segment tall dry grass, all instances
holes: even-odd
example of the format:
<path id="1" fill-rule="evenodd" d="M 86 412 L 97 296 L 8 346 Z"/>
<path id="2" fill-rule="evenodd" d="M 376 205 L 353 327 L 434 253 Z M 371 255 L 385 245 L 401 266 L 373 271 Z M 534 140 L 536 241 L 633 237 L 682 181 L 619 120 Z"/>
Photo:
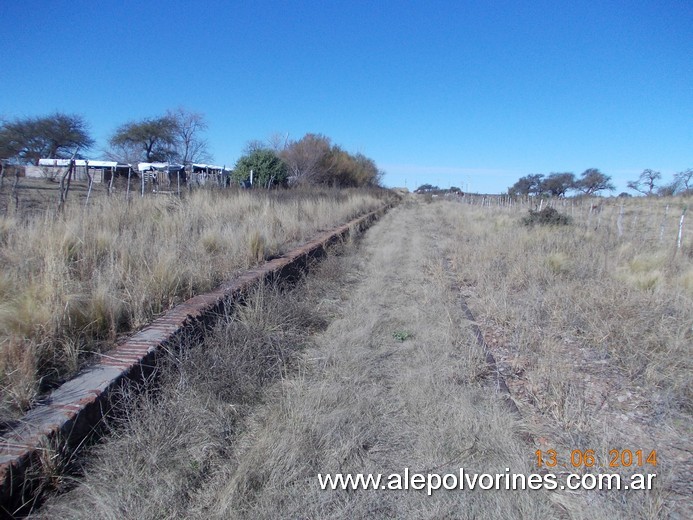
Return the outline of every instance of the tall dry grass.
<path id="1" fill-rule="evenodd" d="M 77 480 L 64 477 L 50 492 L 60 491 L 79 484 L 77 488 L 63 496 L 53 497 L 38 513 L 41 518 L 181 518 L 189 518 L 191 503 L 208 488 L 213 475 L 231 459 L 234 441 L 244 428 L 243 420 L 264 400 L 267 389 L 293 371 L 300 352 L 312 343 L 311 334 L 324 329 L 337 308 L 323 298 L 328 294 L 334 294 L 342 271 L 336 257 L 330 256 L 311 280 L 302 280 L 294 291 L 287 292 L 276 286 L 257 287 L 236 310 L 220 317 L 213 329 L 205 332 L 204 338 L 182 338 L 179 344 L 168 350 L 156 384 L 123 395 L 120 405 L 121 413 L 109 422 L 110 434 L 103 444 L 92 449 L 82 475 Z"/>
<path id="2" fill-rule="evenodd" d="M 32 218 L 13 213 L 0 219 L 0 423 L 28 408 L 40 391 L 73 375 L 88 354 L 108 348 L 119 334 L 138 328 L 175 303 L 209 289 L 243 269 L 284 251 L 322 231 L 382 205 L 382 192 L 317 190 L 272 192 L 198 190 L 181 199 L 173 197 L 134 198 L 128 203 L 120 198 L 99 197 L 86 209 L 80 204 L 68 205 L 63 215 L 50 211 Z"/>
<path id="3" fill-rule="evenodd" d="M 457 214 L 455 259 L 460 277 L 474 286 L 485 315 L 501 326 L 520 323 L 529 336 L 523 339 L 522 344 L 540 344 L 543 331 L 574 336 L 619 365 L 631 377 L 645 380 L 666 393 L 666 401 L 683 410 L 691 411 L 691 382 L 684 370 L 661 372 L 663 357 L 688 360 L 693 321 L 693 234 L 687 229 L 681 250 L 676 247 L 677 227 L 682 202 L 678 200 L 637 199 L 624 202 L 620 237 L 618 230 L 621 201 L 613 202 L 597 216 L 582 208 L 572 210 L 574 226 L 524 227 L 520 220 L 527 209 L 460 205 L 449 209 Z M 661 234 L 666 204 L 671 206 Z M 557 208 L 571 216 L 570 205 Z M 684 368 L 678 360 L 672 368 Z"/>
<path id="4" fill-rule="evenodd" d="M 684 230 L 681 249 L 677 245 L 678 227 L 686 199 L 637 198 L 556 201 L 556 209 L 572 217 L 572 226 L 524 226 L 520 220 L 527 214 L 528 206 L 446 204 L 446 211 L 457 219 L 450 231 L 457 241 L 450 253 L 459 280 L 490 337 L 498 340 L 506 371 L 524 413 L 535 422 L 534 433 L 552 447 L 568 454 L 574 449 L 595 449 L 601 461 L 608 461 L 611 449 L 659 450 L 660 466 L 633 470 L 658 472 L 659 484 L 654 493 L 610 493 L 601 504 L 603 516 L 657 518 L 691 512 L 689 470 L 692 435 L 693 387 L 691 348 L 693 341 L 693 233 L 689 222 Z"/>
<path id="5" fill-rule="evenodd" d="M 623 275 L 635 256 L 652 252 L 637 241 L 631 254 L 625 245 L 648 229 L 625 228 L 620 238 L 604 214 L 598 227 L 585 208 L 575 206 L 573 227 L 527 228 L 520 223 L 528 208 L 500 209 L 446 202 L 426 204 L 413 201 L 396 208 L 368 232 L 357 255 L 330 262 L 296 294 L 262 297 L 224 324 L 201 350 L 173 362 L 162 401 L 147 397 L 116 439 L 105 444 L 75 491 L 50 502 L 40 517 L 105 518 L 592 518 L 690 518 L 689 465 L 684 457 L 690 443 L 690 355 L 691 300 L 687 288 L 677 281 L 691 259 L 688 250 L 673 257 L 680 264 L 649 288 Z M 609 449 L 660 449 L 654 491 L 439 491 L 430 496 L 414 491 L 321 491 L 317 485 L 316 473 L 395 473 L 405 468 L 441 474 L 459 471 L 533 473 L 536 449 L 556 448 L 565 460 L 572 449 L 594 449 L 601 459 Z M 504 406 L 460 306 L 460 296 L 469 302 L 484 332 L 503 339 L 504 349 L 496 360 L 525 418 L 519 422 Z M 534 434 L 537 444 L 526 442 L 525 430 Z M 592 473 L 615 472 L 598 467 Z M 566 467 L 555 470 L 565 478 Z"/>
<path id="6" fill-rule="evenodd" d="M 317 473 L 401 473 L 406 467 L 418 472 L 458 473 L 460 466 L 471 472 L 531 472 L 530 448 L 522 443 L 519 425 L 489 384 L 484 360 L 465 319 L 439 242 L 450 221 L 436 204 L 421 208 L 415 205 L 395 209 L 369 230 L 357 255 L 329 259 L 316 275 L 309 276 L 298 293 L 262 298 L 239 314 L 228 334 L 224 328 L 195 355 L 174 365 L 163 402 L 148 404 L 125 426 L 126 434 L 105 445 L 76 490 L 49 502 L 39 516 L 45 518 L 273 518 L 545 518 L 559 512 L 545 491 L 439 491 L 428 497 L 423 491 L 325 491 L 318 487 Z M 276 364 L 273 378 L 266 378 L 261 392 L 237 371 L 255 375 Z M 269 334 L 282 341 L 259 342 L 273 348 L 255 344 Z M 288 331 L 299 331 L 299 336 L 283 336 Z M 240 359 L 228 354 L 239 349 Z"/>

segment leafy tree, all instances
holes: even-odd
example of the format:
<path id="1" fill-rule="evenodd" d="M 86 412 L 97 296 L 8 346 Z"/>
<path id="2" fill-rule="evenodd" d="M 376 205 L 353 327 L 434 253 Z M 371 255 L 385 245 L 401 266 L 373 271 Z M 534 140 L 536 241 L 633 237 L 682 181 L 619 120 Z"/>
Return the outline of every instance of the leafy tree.
<path id="1" fill-rule="evenodd" d="M 590 168 L 583 172 L 580 179 L 576 183 L 575 188 L 587 195 L 594 195 L 603 190 L 613 191 L 617 188 L 611 182 L 611 177 L 604 174 L 595 168 Z"/>
<path id="2" fill-rule="evenodd" d="M 239 158 L 235 166 L 233 174 L 233 179 L 239 182 L 246 182 L 250 180 L 251 169 L 253 173 L 253 185 L 268 188 L 275 185 L 284 185 L 287 181 L 289 170 L 286 164 L 278 157 L 274 151 L 266 148 L 264 149 L 257 149 Z"/>
<path id="3" fill-rule="evenodd" d="M 37 165 L 40 158 L 70 158 L 80 150 L 87 150 L 93 146 L 94 141 L 89 134 L 88 125 L 81 116 L 56 112 L 52 115 L 40 117 L 29 117 L 0 123 L 0 158 L 14 158 L 23 163 L 31 163 Z"/>
<path id="4" fill-rule="evenodd" d="M 573 173 L 566 172 L 564 173 L 552 173 L 542 180 L 540 186 L 540 191 L 543 193 L 547 193 L 556 197 L 564 197 L 567 192 L 568 191 L 575 188 L 576 180 Z"/>
<path id="5" fill-rule="evenodd" d="M 118 128 L 108 142 L 112 149 L 109 155 L 120 160 L 126 159 L 130 162 L 136 162 L 140 160 L 147 162 L 165 162 L 171 160 L 177 160 L 177 153 L 175 149 L 178 125 L 174 118 L 168 115 L 162 117 L 142 120 L 127 123 Z M 124 156 L 130 155 L 134 150 L 137 154 L 136 158 Z"/>
<path id="6" fill-rule="evenodd" d="M 538 195 L 542 193 L 543 174 L 532 174 L 521 178 L 511 187 L 508 190 L 509 195 L 514 196 Z"/>
<path id="7" fill-rule="evenodd" d="M 653 195 L 655 192 L 656 183 L 661 177 L 661 173 L 650 169 L 645 169 L 636 181 L 630 181 L 626 184 L 628 188 L 639 192 L 649 196 Z"/>
<path id="8" fill-rule="evenodd" d="M 439 187 L 429 184 L 424 184 L 420 186 L 413 192 L 418 193 L 425 193 L 433 191 L 439 191 Z"/>

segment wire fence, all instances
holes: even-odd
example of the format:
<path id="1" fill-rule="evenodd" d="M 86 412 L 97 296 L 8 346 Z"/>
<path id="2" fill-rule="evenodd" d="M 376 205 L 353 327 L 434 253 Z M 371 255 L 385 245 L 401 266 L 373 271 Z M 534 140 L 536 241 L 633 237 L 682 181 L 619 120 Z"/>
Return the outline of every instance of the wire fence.
<path id="1" fill-rule="evenodd" d="M 686 249 L 693 253 L 693 228 L 686 225 L 686 217 L 691 198 L 686 196 L 664 197 L 588 197 L 552 198 L 528 196 L 522 197 L 513 197 L 506 195 L 466 195 L 453 198 L 464 204 L 486 208 L 490 213 L 505 214 L 519 218 L 527 214 L 529 210 L 540 211 L 548 207 L 553 208 L 570 217 L 575 224 L 613 236 L 615 241 L 626 236 L 651 245 L 655 243 L 672 245 L 677 249 Z"/>
<path id="2" fill-rule="evenodd" d="M 3 159 L 0 163 L 0 216 L 23 215 L 55 209 L 60 213 L 68 203 L 88 205 L 94 197 L 122 197 L 128 200 L 136 196 L 174 195 L 179 197 L 192 190 L 201 189 L 213 190 L 235 188 L 242 186 L 232 181 L 231 170 L 189 167 L 170 169 L 163 168 L 140 171 L 125 164 L 114 167 L 93 167 L 86 161 L 63 161 L 67 166 L 29 166 L 17 165 Z"/>

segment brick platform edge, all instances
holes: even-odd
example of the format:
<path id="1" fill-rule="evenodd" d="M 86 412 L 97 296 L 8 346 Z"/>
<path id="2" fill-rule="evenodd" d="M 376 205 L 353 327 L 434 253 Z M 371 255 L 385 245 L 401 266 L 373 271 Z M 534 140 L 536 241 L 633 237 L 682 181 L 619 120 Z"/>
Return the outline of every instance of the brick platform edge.
<path id="1" fill-rule="evenodd" d="M 42 459 L 55 453 L 56 448 L 71 450 L 80 445 L 88 435 L 96 429 L 102 418 L 112 408 L 115 392 L 125 384 L 141 382 L 155 367 L 158 355 L 167 346 L 184 334 L 197 330 L 216 315 L 231 307 L 259 283 L 295 278 L 314 260 L 325 255 L 328 247 L 366 229 L 390 208 L 385 206 L 328 232 L 279 258 L 271 260 L 223 284 L 211 292 L 196 296 L 173 308 L 125 341 L 101 356 L 101 361 L 82 371 L 78 376 L 59 387 L 26 414 L 15 429 L 0 438 L 0 517 L 7 515 L 31 498 L 35 485 L 31 478 L 42 465 Z"/>

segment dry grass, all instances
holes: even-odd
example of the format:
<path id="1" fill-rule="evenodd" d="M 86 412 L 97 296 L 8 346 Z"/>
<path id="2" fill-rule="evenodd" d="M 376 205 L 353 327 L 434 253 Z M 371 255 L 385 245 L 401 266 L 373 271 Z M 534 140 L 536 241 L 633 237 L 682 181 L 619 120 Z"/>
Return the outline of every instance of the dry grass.
<path id="1" fill-rule="evenodd" d="M 305 370 L 274 390 L 272 401 L 252 416 L 247 430 L 236 442 L 233 463 L 222 467 L 193 509 L 197 517 L 230 518 L 409 518 L 548 517 L 551 513 L 551 503 L 543 493 L 439 492 L 430 497 L 421 492 L 353 491 L 320 491 L 316 477 L 317 473 L 402 473 L 405 467 L 417 472 L 457 473 L 460 467 L 479 472 L 529 471 L 525 449 L 518 435 L 519 426 L 505 410 L 500 399 L 486 386 L 486 366 L 462 315 L 456 292 L 452 290 L 440 247 L 434 236 L 445 223 L 434 204 L 425 208 L 396 209 L 369 233 L 364 244 L 365 258 L 355 265 L 362 277 L 349 298 L 342 313 L 316 341 L 317 346 L 305 353 Z"/>
<path id="2" fill-rule="evenodd" d="M 213 472 L 231 458 L 232 442 L 243 428 L 243 418 L 264 399 L 263 392 L 293 369 L 299 352 L 310 342 L 309 334 L 325 328 L 330 308 L 320 303 L 320 296 L 334 286 L 336 260 L 328 259 L 319 284 L 303 281 L 293 293 L 284 293 L 277 287 L 260 287 L 233 313 L 220 317 L 213 330 L 207 332 L 200 345 L 199 338 L 184 339 L 181 346 L 172 348 L 163 364 L 159 381 L 138 395 L 131 391 L 123 396 L 120 416 L 109 424 L 112 433 L 104 445 L 94 448 L 78 488 L 49 502 L 39 511 L 42 518 L 170 518 L 185 518 L 191 501 L 206 488 Z"/>
<path id="3" fill-rule="evenodd" d="M 559 513 L 545 492 L 439 491 L 430 497 L 419 491 L 320 491 L 316 476 L 322 472 L 402 472 L 406 466 L 413 471 L 440 473 L 466 471 L 530 473 L 532 448 L 521 441 L 521 427 L 489 385 L 486 366 L 463 316 L 441 246 L 433 235 L 449 220 L 437 204 L 395 209 L 367 233 L 358 256 L 331 259 L 295 294 L 259 299 L 217 331 L 208 355 L 190 357 L 175 365 L 159 407 L 145 404 L 117 440 L 105 444 L 100 460 L 93 461 L 79 489 L 49 503 L 42 512 L 43 517 L 98 518 L 543 518 Z M 236 373 L 236 363 L 252 374 L 274 366 L 261 391 Z M 240 359 L 225 353 L 240 348 Z M 264 340 L 270 335 L 282 341 Z M 252 340 L 253 348 L 242 347 Z"/>
<path id="4" fill-rule="evenodd" d="M 526 227 L 519 222 L 527 209 L 475 207 L 452 202 L 403 204 L 368 232 L 357 254 L 331 260 L 295 294 L 263 296 L 218 329 L 208 345 L 174 361 L 161 398 L 145 397 L 116 440 L 106 443 L 77 490 L 50 502 L 41 514 L 46 518 L 507 518 L 691 518 L 689 489 L 691 296 L 680 277 L 690 269 L 691 247 L 670 257 L 672 243 L 660 244 L 658 224 L 647 229 L 643 215 L 657 209 L 629 200 L 628 222 L 619 238 L 615 221 L 603 212 L 601 222 L 582 207 L 573 208 L 574 225 L 560 228 Z M 556 448 L 565 462 L 572 449 L 594 449 L 602 461 L 611 449 L 658 449 L 658 468 L 600 469 L 592 472 L 658 473 L 653 491 L 521 491 L 439 491 L 430 497 L 415 491 L 320 491 L 317 473 L 401 473 L 405 467 L 417 472 L 454 473 L 463 467 L 469 472 L 529 474 L 536 471 L 534 450 Z M 460 307 L 459 297 L 469 300 L 524 418 L 519 422 L 503 405 Z M 655 285 L 645 287 L 624 277 L 633 267 L 662 271 Z M 533 434 L 537 445 L 526 443 L 523 431 Z M 669 260 L 660 264 L 660 248 Z"/>
<path id="5" fill-rule="evenodd" d="M 119 334 L 136 329 L 172 305 L 211 288 L 245 268 L 278 254 L 322 231 L 382 205 L 382 193 L 358 191 L 302 191 L 264 192 L 199 190 L 181 199 L 163 196 L 132 199 L 128 205 L 121 197 L 94 197 L 87 209 L 80 204 L 69 204 L 61 216 L 50 210 L 34 216 L 11 212 L 0 219 L 0 423 L 17 416 L 44 390 L 71 376 L 89 353 L 108 348 Z"/>
<path id="6" fill-rule="evenodd" d="M 520 223 L 528 208 L 449 206 L 446 210 L 457 215 L 456 246 L 450 252 L 460 282 L 466 286 L 474 307 L 504 364 L 509 383 L 524 413 L 534 424 L 532 432 L 544 441 L 542 449 L 554 448 L 567 455 L 574 449 L 595 449 L 604 464 L 611 449 L 658 450 L 661 465 L 630 470 L 658 473 L 659 485 L 653 493 L 619 493 L 589 495 L 598 502 L 600 515 L 618 518 L 659 518 L 669 515 L 691 516 L 690 477 L 691 413 L 693 409 L 693 384 L 690 348 L 693 343 L 693 294 L 689 280 L 693 267 L 693 232 L 685 231 L 682 249 L 676 249 L 677 228 L 684 200 L 639 199 L 602 202 L 601 212 L 589 211 L 591 200 L 580 206 L 568 200 L 557 208 L 574 218 L 574 226 L 528 228 Z"/>

